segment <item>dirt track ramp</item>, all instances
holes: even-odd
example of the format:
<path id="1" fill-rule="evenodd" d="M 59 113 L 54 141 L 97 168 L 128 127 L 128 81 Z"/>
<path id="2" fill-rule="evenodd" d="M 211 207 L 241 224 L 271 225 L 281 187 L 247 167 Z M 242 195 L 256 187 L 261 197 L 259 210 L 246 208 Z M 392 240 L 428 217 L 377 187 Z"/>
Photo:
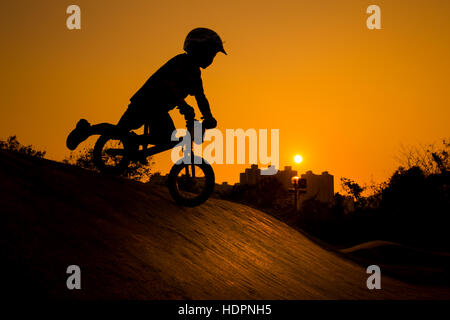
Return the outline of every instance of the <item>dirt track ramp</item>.
<path id="1" fill-rule="evenodd" d="M 434 289 L 411 286 L 387 277 L 382 278 L 382 290 L 367 290 L 366 285 L 367 276 L 365 269 L 333 253 L 326 251 L 293 229 L 264 213 L 239 204 L 212 199 L 198 208 L 186 208 L 175 206 L 165 189 L 108 176 L 45 160 L 33 160 L 14 154 L 0 153 L 0 205 L 2 217 L 6 217 L 7 235 L 3 244 L 9 276 L 6 285 L 11 294 L 28 294 L 40 297 L 70 298 L 185 299 L 347 299 L 448 297 L 448 292 Z M 82 289 L 70 291 L 66 289 L 66 267 L 73 264 L 80 266 L 82 274 Z"/>

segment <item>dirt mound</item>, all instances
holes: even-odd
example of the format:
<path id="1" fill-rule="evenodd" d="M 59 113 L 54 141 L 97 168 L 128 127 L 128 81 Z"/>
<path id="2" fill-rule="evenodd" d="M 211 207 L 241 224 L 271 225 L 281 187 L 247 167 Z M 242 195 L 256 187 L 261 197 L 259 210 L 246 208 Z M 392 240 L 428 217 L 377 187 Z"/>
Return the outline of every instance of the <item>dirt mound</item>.
<path id="1" fill-rule="evenodd" d="M 348 260 L 321 248 L 287 225 L 260 211 L 224 200 L 210 199 L 201 207 L 187 208 L 176 206 L 164 188 L 113 177 L 46 160 L 32 159 L 15 154 L 0 152 L 0 209 L 7 235 L 1 239 L 6 269 L 4 291 L 14 295 L 59 298 L 191 299 L 321 299 L 444 298 L 449 296 L 448 290 L 408 285 L 382 276 L 382 290 L 368 290 L 366 286 L 367 275 L 365 269 Z M 68 290 L 66 286 L 66 270 L 69 265 L 78 265 L 81 269 L 81 290 Z"/>

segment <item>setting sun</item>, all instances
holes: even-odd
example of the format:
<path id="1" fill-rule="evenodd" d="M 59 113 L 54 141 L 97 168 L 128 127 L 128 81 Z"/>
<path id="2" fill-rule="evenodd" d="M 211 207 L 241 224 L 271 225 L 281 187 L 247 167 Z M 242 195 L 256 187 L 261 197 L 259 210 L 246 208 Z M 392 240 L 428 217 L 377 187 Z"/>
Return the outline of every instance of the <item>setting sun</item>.
<path id="1" fill-rule="evenodd" d="M 294 158 L 295 163 L 301 163 L 303 161 L 303 157 L 300 155 L 296 155 Z"/>

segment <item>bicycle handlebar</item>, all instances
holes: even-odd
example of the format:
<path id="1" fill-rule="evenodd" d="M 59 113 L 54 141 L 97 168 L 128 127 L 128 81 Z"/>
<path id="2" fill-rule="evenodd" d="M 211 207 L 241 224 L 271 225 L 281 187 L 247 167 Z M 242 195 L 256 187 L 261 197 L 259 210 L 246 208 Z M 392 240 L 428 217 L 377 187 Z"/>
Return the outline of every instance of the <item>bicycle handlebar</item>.
<path id="1" fill-rule="evenodd" d="M 196 144 L 200 144 L 203 142 L 204 134 L 206 130 L 207 129 L 202 126 L 201 127 L 202 132 L 201 135 L 201 139 L 199 142 L 195 134 L 195 129 L 194 131 L 195 126 L 194 126 L 196 121 L 198 121 L 197 119 L 193 118 L 191 119 L 186 119 L 186 127 L 192 139 L 192 142 L 195 142 Z"/>

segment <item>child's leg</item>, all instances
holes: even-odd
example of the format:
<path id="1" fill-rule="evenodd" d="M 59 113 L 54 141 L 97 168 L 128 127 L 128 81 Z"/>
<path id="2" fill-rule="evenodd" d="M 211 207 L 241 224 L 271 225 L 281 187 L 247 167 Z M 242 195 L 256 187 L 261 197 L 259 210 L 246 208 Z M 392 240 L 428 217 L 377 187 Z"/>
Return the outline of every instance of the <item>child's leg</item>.
<path id="1" fill-rule="evenodd" d="M 150 136 L 155 144 L 162 145 L 168 145 L 172 143 L 171 138 L 172 134 L 175 129 L 175 127 L 172 119 L 168 113 L 163 113 L 161 114 L 156 114 L 152 115 L 151 119 L 148 120 L 149 124 Z"/>
<path id="2" fill-rule="evenodd" d="M 77 123 L 76 127 L 69 135 L 66 142 L 67 147 L 71 150 L 75 150 L 80 143 L 84 141 L 92 135 L 97 135 L 108 134 L 108 132 L 115 133 L 118 127 L 122 129 L 127 132 L 131 130 L 137 129 L 142 126 L 144 122 L 144 118 L 138 111 L 138 110 L 130 105 L 129 107 L 119 121 L 117 126 L 109 123 L 102 123 L 94 125 L 89 124 L 88 120 L 82 119 Z"/>
<path id="3" fill-rule="evenodd" d="M 90 130 L 91 126 L 87 120 L 83 119 L 81 119 L 77 124 L 74 130 L 71 131 L 67 138 L 66 143 L 67 148 L 71 150 L 75 150 L 79 144 L 87 139 L 90 135 Z"/>
<path id="4" fill-rule="evenodd" d="M 143 112 L 139 111 L 138 108 L 133 105 L 130 104 L 128 108 L 122 116 L 116 126 L 126 131 L 134 130 L 139 128 L 144 124 L 144 120 L 145 116 L 144 116 Z"/>

